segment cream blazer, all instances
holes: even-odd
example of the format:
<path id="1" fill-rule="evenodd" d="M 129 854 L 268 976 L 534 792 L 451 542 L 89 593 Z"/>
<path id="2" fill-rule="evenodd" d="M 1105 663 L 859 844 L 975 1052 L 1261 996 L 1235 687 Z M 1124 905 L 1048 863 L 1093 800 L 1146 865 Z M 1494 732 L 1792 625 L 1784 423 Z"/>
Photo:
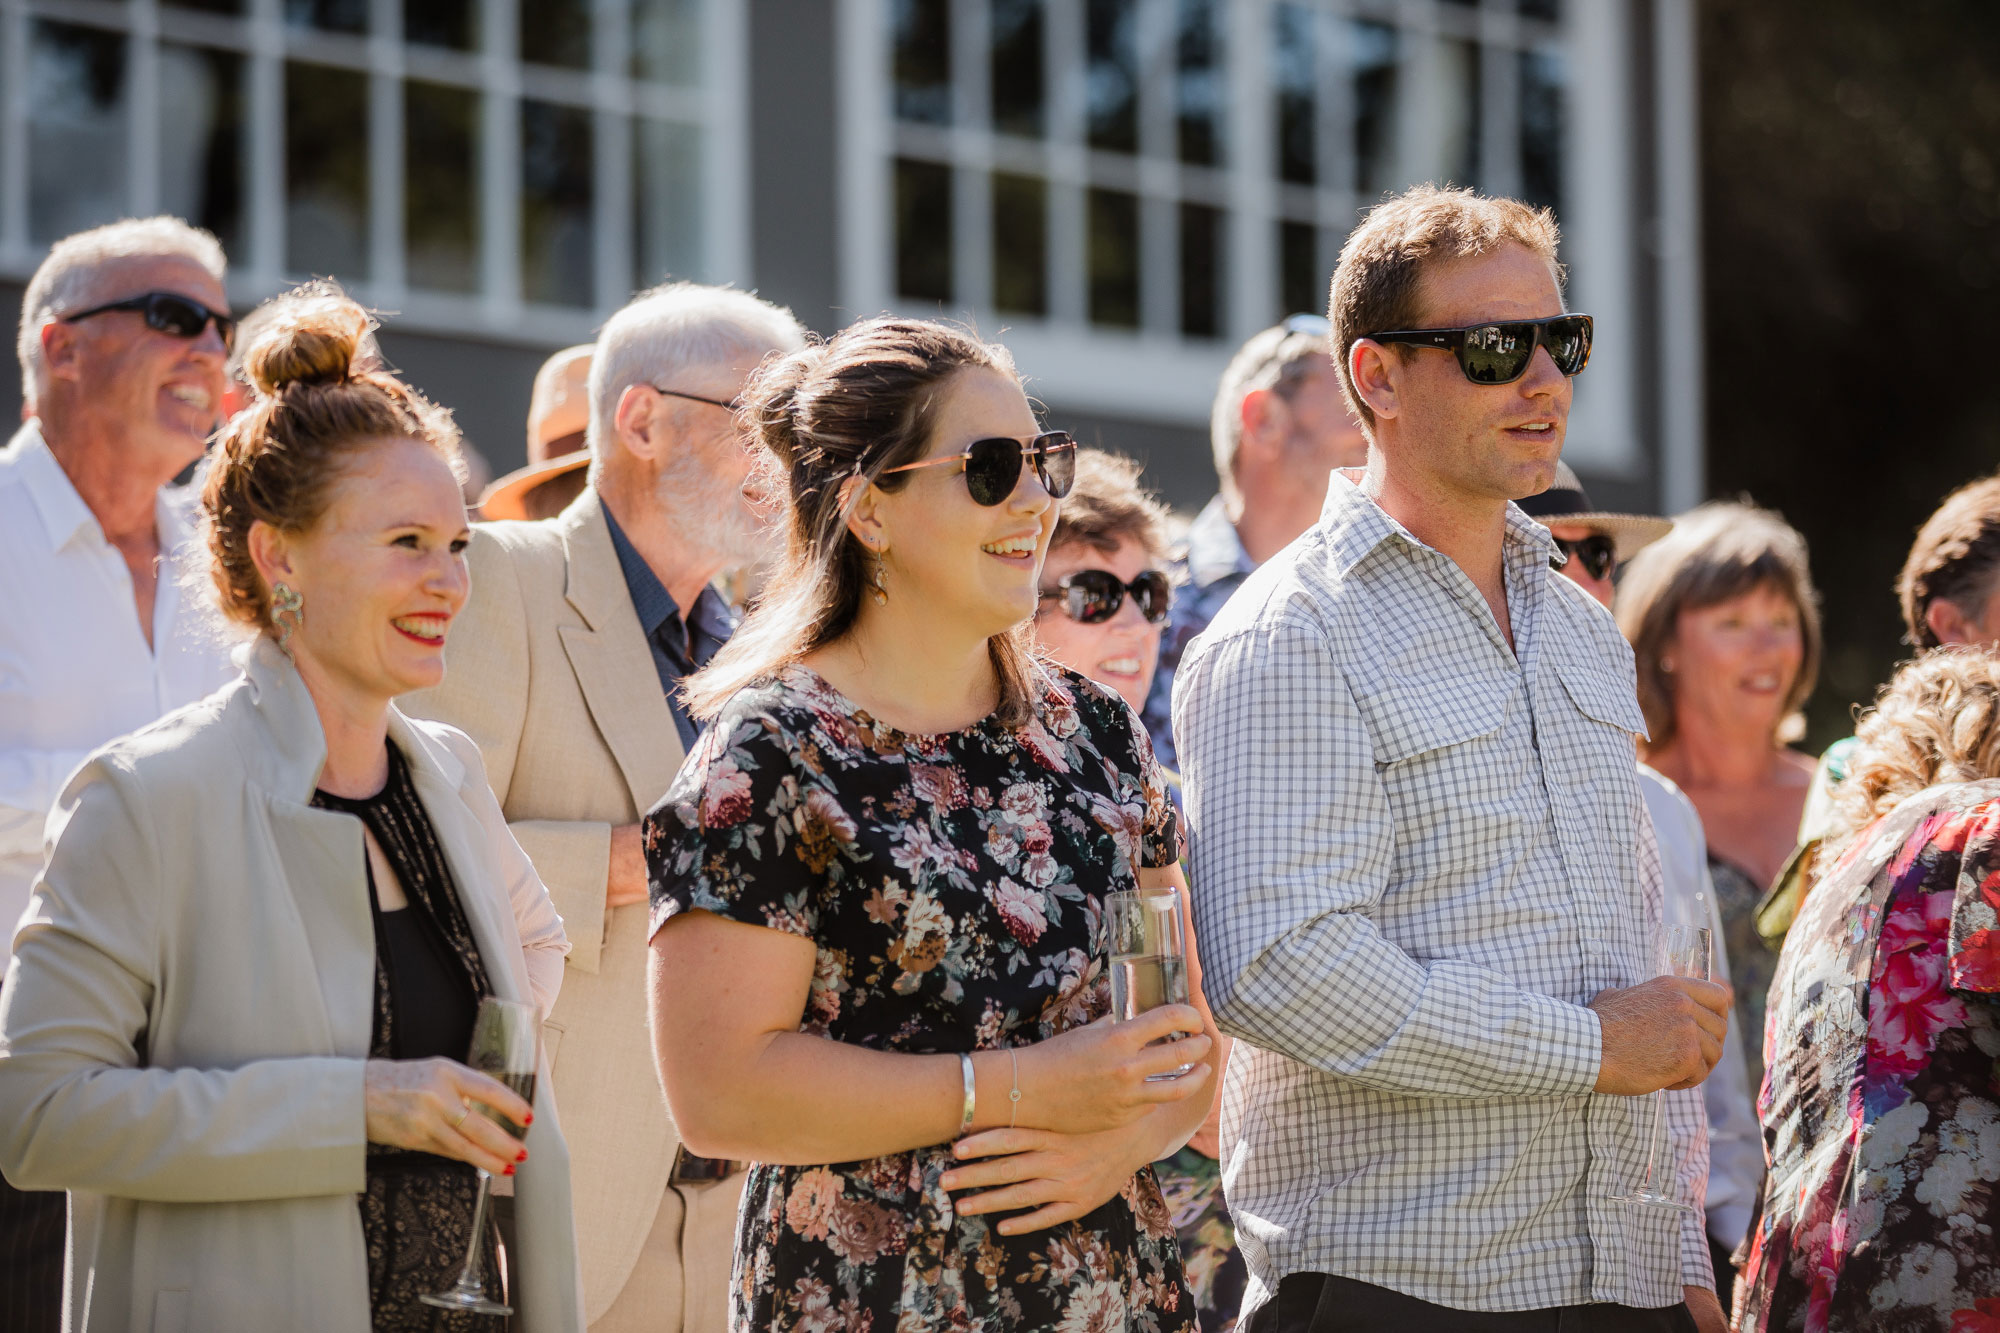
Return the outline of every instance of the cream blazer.
<path id="1" fill-rule="evenodd" d="M 608 1311 L 631 1276 L 664 1199 L 679 1139 L 658 1083 L 646 1018 L 647 905 L 605 910 L 611 829 L 635 821 L 663 795 L 683 761 L 683 749 L 594 488 L 587 491 L 551 521 L 479 523 L 468 552 L 474 593 L 447 640 L 447 674 L 442 686 L 400 700 L 406 711 L 458 726 L 477 743 L 502 809 L 557 904 L 572 943 L 564 991 L 548 1026 L 553 1077 L 569 1134 L 587 1319 L 595 1321 Z M 729 1274 L 722 1272 L 665 1277 L 714 1287 L 715 1327 L 720 1327 Z M 692 1324 L 705 1326 L 698 1299 Z"/>
<path id="2" fill-rule="evenodd" d="M 364 1246 L 356 1196 L 364 1187 L 364 1074 L 374 1006 L 374 940 L 359 822 L 309 805 L 326 753 L 317 713 L 298 671 L 265 639 L 243 652 L 244 675 L 213 695 L 97 751 L 70 780 L 49 823 L 50 855 L 20 926 L 0 1008 L 0 1167 L 19 1188 L 71 1191 L 67 1329 L 98 1333 L 305 1329 L 365 1333 L 371 1328 Z M 476 747 L 452 729 L 390 712 L 390 737 L 402 750 L 450 867 L 496 994 L 551 1005 L 561 982 L 566 945 L 561 921 L 489 792 Z M 577 1333 L 581 1317 L 564 1139 L 546 1077 L 538 1084 L 529 1159 L 517 1177 L 519 1328 L 534 1333 Z"/>

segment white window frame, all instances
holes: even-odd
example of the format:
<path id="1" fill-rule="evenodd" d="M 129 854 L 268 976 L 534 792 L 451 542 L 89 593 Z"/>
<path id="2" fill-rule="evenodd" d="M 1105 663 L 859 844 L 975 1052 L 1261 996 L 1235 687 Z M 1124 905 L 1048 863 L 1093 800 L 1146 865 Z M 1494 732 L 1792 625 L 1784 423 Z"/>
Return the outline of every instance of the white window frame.
<path id="1" fill-rule="evenodd" d="M 358 300 L 393 314 L 396 329 L 533 345 L 590 340 L 598 324 L 639 286 L 665 276 L 633 271 L 631 116 L 646 115 L 696 126 L 702 136 L 701 272 L 673 276 L 741 283 L 750 272 L 746 12 L 738 0 L 702 0 L 700 88 L 673 87 L 629 78 L 622 66 L 630 48 L 620 40 L 629 0 L 594 0 L 592 70 L 578 72 L 525 65 L 516 52 L 518 0 L 480 0 L 482 47 L 470 53 L 431 48 L 400 39 L 402 5 L 423 0 L 370 0 L 370 36 L 324 32 L 285 23 L 282 0 L 250 0 L 242 17 L 178 10 L 153 0 L 0 0 L 0 182 L 0 275 L 26 279 L 46 252 L 28 236 L 27 42 L 31 20 L 46 19 L 128 34 L 128 214 L 143 216 L 159 209 L 156 123 L 158 44 L 161 39 L 238 52 L 248 60 L 245 238 L 231 257 L 230 300 L 246 306 L 307 275 L 285 271 L 283 67 L 288 58 L 353 69 L 369 75 L 369 279 L 345 283 Z M 407 76 L 477 91 L 487 100 L 479 131 L 479 276 L 476 293 L 455 295 L 411 289 L 404 277 L 402 80 Z M 519 99 L 525 95 L 594 111 L 593 302 L 587 309 L 528 302 L 521 295 Z"/>

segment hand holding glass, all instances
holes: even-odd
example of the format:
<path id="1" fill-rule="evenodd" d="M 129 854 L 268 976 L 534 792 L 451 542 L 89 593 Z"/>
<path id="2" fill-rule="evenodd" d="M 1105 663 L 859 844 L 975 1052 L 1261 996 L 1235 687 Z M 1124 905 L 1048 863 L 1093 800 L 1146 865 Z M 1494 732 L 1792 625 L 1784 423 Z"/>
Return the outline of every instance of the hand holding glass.
<path id="1" fill-rule="evenodd" d="M 1185 923 L 1182 896 L 1173 886 L 1115 891 L 1105 897 L 1113 1002 L 1112 1021 L 1130 1021 L 1146 1011 L 1170 1004 L 1188 1004 L 1190 997 L 1185 944 Z M 1173 1072 L 1150 1076 L 1151 1081 L 1172 1080 L 1194 1068 L 1186 1064 Z M 1171 1040 L 1187 1034 L 1174 1034 Z"/>
<path id="2" fill-rule="evenodd" d="M 1619 1201 L 1696 1212 L 1696 1205 L 1680 1200 L 1674 1192 L 1673 1168 L 1664 1127 L 1664 1090 L 1651 1093 L 1650 1128 L 1644 1174 L 1634 1191 L 1617 1197 Z M 1678 925 L 1667 928 L 1663 975 L 1711 981 L 1712 953 L 1711 930 L 1706 927 Z"/>
<path id="3" fill-rule="evenodd" d="M 540 1060 L 541 1016 L 537 1006 L 487 996 L 480 1004 L 467 1065 L 498 1080 L 532 1105 Z M 492 1175 L 480 1169 L 472 1225 L 462 1270 L 456 1284 L 446 1292 L 420 1296 L 425 1305 L 484 1314 L 511 1315 L 513 1307 L 489 1297 L 485 1291 L 481 1246 L 487 1226 Z M 526 1139 L 526 1127 L 514 1125 L 499 1112 L 475 1100 L 470 1109 L 486 1115 L 518 1138 Z"/>

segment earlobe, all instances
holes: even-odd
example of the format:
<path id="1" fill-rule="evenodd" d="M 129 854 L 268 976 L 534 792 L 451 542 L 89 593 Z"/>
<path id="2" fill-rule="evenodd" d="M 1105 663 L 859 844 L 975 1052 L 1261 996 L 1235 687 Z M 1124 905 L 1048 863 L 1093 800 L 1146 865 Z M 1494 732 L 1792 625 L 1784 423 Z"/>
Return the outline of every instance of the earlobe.
<path id="1" fill-rule="evenodd" d="M 1398 415 L 1399 396 L 1394 367 L 1385 347 L 1367 339 L 1359 339 L 1349 351 L 1349 368 L 1356 394 L 1371 410 L 1377 419 L 1392 419 Z"/>
<path id="2" fill-rule="evenodd" d="M 849 477 L 842 485 L 840 498 L 842 510 L 846 516 L 845 525 L 850 534 L 865 545 L 878 550 L 886 546 L 887 539 L 879 506 L 881 491 L 863 477 Z"/>
<path id="3" fill-rule="evenodd" d="M 297 571 L 291 562 L 289 548 L 282 534 L 271 525 L 260 520 L 252 524 L 247 535 L 247 547 L 252 560 L 267 584 L 275 584 L 278 580 L 296 578 Z"/>
<path id="4" fill-rule="evenodd" d="M 626 450 L 651 462 L 654 454 L 653 425 L 653 410 L 657 398 L 646 385 L 630 385 L 621 393 L 614 416 L 615 431 Z"/>

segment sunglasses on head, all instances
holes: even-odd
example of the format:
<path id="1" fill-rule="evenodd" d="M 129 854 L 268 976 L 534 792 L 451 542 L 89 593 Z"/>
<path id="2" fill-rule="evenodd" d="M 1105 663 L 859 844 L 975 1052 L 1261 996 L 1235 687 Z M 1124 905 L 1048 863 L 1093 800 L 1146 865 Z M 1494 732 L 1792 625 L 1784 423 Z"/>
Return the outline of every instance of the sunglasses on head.
<path id="1" fill-rule="evenodd" d="M 142 312 L 147 328 L 176 337 L 190 340 L 200 337 L 210 322 L 214 323 L 225 346 L 232 346 L 236 322 L 229 314 L 212 310 L 195 300 L 172 292 L 155 291 L 61 316 L 61 322 L 73 323 L 117 310 Z"/>
<path id="2" fill-rule="evenodd" d="M 1374 343 L 1396 343 L 1450 350 L 1455 354 L 1466 380 L 1478 385 L 1505 385 L 1524 376 L 1537 347 L 1546 347 L 1557 369 L 1565 376 L 1576 376 L 1589 361 L 1594 324 L 1590 315 L 1576 314 L 1537 321 L 1500 322 L 1450 329 L 1403 330 L 1363 335 Z"/>
<path id="3" fill-rule="evenodd" d="M 1118 613 L 1128 592 L 1148 623 L 1157 625 L 1166 621 L 1172 607 L 1172 586 L 1168 576 L 1160 570 L 1145 570 L 1127 584 L 1112 573 L 1101 569 L 1083 569 L 1064 576 L 1054 589 L 1040 592 L 1041 600 L 1058 600 L 1068 618 L 1083 624 L 1106 623 Z"/>
<path id="4" fill-rule="evenodd" d="M 999 505 L 1015 491 L 1025 463 L 1032 458 L 1035 473 L 1051 498 L 1061 499 L 1071 491 L 1075 476 L 1077 442 L 1065 431 L 1044 432 L 1025 441 L 1007 436 L 977 439 L 960 454 L 885 469 L 884 475 L 961 462 L 968 491 L 975 503 L 987 507 Z"/>
<path id="5" fill-rule="evenodd" d="M 1599 533 L 1580 539 L 1554 538 L 1554 544 L 1564 557 L 1577 560 L 1585 573 L 1594 580 L 1603 580 L 1609 576 L 1616 562 L 1616 545 L 1613 538 Z M 1561 562 L 1551 559 L 1551 568 L 1561 569 Z"/>

